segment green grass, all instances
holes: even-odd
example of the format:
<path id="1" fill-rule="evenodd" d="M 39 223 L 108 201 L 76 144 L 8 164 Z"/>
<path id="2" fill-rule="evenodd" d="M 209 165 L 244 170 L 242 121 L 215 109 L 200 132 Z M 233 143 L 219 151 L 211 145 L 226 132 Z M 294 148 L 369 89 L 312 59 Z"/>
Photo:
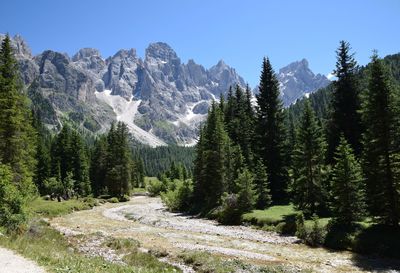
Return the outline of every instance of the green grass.
<path id="1" fill-rule="evenodd" d="M 60 202 L 56 201 L 43 200 L 42 198 L 37 198 L 29 203 L 28 210 L 31 217 L 53 217 L 67 214 L 76 211 L 82 210 L 89 209 L 98 204 L 96 200 L 92 198 L 72 199 Z"/>
<path id="2" fill-rule="evenodd" d="M 273 206 L 267 209 L 263 210 L 254 210 L 251 212 L 243 215 L 243 221 L 250 222 L 255 225 L 261 226 L 268 225 L 276 225 L 281 222 L 285 221 L 285 217 L 293 215 L 297 213 L 297 212 L 292 205 L 283 205 L 279 206 Z"/>
<path id="3" fill-rule="evenodd" d="M 124 273 L 147 272 L 151 273 L 164 272 L 180 272 L 174 268 L 157 260 L 149 254 L 145 253 L 135 256 L 138 260 L 134 262 L 128 262 L 128 266 L 109 262 L 100 257 L 88 257 L 77 252 L 60 233 L 45 224 L 47 223 L 35 221 L 30 227 L 28 232 L 23 235 L 12 237 L 4 236 L 0 236 L 0 245 L 14 250 L 22 255 L 35 261 L 50 272 L 73 273 L 98 273 L 102 272 L 113 273 Z"/>

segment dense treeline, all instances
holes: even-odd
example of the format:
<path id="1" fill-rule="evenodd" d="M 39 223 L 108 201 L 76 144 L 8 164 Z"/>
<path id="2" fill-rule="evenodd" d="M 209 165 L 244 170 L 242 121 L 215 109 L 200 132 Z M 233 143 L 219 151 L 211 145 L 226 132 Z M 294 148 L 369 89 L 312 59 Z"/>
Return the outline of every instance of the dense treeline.
<path id="1" fill-rule="evenodd" d="M 137 147 L 134 151 L 134 156 L 143 160 L 144 173 L 148 176 L 154 177 L 159 176 L 170 168 L 172 164 L 178 162 L 182 164 L 190 172 L 193 168 L 193 162 L 195 155 L 195 147 L 173 146 L 175 145 L 167 146 L 161 146 L 153 148 L 147 146 L 141 145 L 136 145 Z"/>
<path id="2" fill-rule="evenodd" d="M 124 199 L 132 188 L 139 185 L 143 185 L 144 175 L 143 163 L 138 156 L 133 157 L 128 128 L 124 123 L 113 124 L 107 134 L 99 137 L 95 140 L 79 130 L 72 127 L 65 123 L 58 133 L 51 132 L 41 122 L 41 108 L 29 103 L 25 90 L 19 79 L 19 71 L 10 43 L 10 39 L 7 35 L 2 43 L 0 51 L 0 225 L 11 231 L 18 230 L 26 219 L 25 209 L 27 201 L 38 194 L 47 195 L 60 201 L 72 197 L 98 195 L 102 194 Z M 28 92 L 34 91 L 35 86 L 28 88 Z"/>
<path id="3" fill-rule="evenodd" d="M 228 213 L 230 222 L 236 222 L 239 214 L 256 207 L 265 208 L 272 204 L 292 203 L 308 218 L 315 216 L 331 217 L 331 227 L 352 226 L 367 216 L 373 216 L 374 222 L 394 227 L 399 226 L 400 214 L 400 142 L 400 110 L 398 81 L 392 77 L 398 76 L 398 58 L 394 55 L 382 60 L 374 53 L 368 66 L 361 69 L 356 62 L 348 42 L 341 41 L 338 49 L 335 73 L 336 79 L 330 86 L 293 106 L 287 112 L 282 108 L 277 78 L 268 59 L 263 61 L 256 107 L 251 106 L 249 91 L 244 91 L 238 86 L 210 108 L 207 121 L 201 129 L 196 154 L 193 183 L 193 210 L 218 217 L 221 221 L 226 222 Z"/>

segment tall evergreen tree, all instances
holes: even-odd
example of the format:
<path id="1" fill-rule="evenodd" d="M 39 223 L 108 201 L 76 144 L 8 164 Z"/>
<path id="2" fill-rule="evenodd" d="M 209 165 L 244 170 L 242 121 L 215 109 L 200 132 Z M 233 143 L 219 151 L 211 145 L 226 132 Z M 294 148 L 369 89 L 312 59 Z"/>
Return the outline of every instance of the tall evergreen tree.
<path id="1" fill-rule="evenodd" d="M 299 129 L 297 135 L 297 139 L 293 157 L 293 168 L 296 169 L 293 179 L 292 191 L 294 204 L 306 214 L 310 216 L 314 214 L 321 214 L 326 207 L 327 194 L 324 185 L 324 163 L 325 143 L 322 131 L 318 124 L 317 120 L 309 102 L 307 100 L 300 122 Z"/>
<path id="2" fill-rule="evenodd" d="M 207 194 L 205 197 L 206 207 L 211 208 L 215 207 L 226 186 L 226 150 L 229 139 L 224 127 L 223 119 L 223 115 L 215 103 L 213 103 L 207 119 L 207 124 L 204 130 L 205 147 L 204 154 L 204 168 L 205 190 Z"/>
<path id="3" fill-rule="evenodd" d="M 255 185 L 258 198 L 256 203 L 256 207 L 259 209 L 264 209 L 269 206 L 270 206 L 272 201 L 271 199 L 270 190 L 267 173 L 266 169 L 261 160 L 258 160 L 256 164 L 255 163 L 254 174 L 254 183 Z"/>
<path id="4" fill-rule="evenodd" d="M 332 171 L 332 192 L 333 200 L 332 205 L 333 219 L 338 223 L 347 225 L 359 220 L 360 220 L 364 213 L 365 204 L 364 203 L 364 195 L 361 168 L 354 155 L 351 147 L 342 135 L 339 145 L 336 150 L 335 157 L 335 164 Z"/>
<path id="5" fill-rule="evenodd" d="M 107 140 L 105 136 L 100 136 L 95 142 L 94 147 L 91 158 L 90 169 L 90 177 L 91 185 L 93 192 L 96 196 L 101 194 L 106 193 L 106 189 L 105 178 L 107 172 L 108 162 L 107 163 L 108 157 L 108 145 Z"/>
<path id="6" fill-rule="evenodd" d="M 349 53 L 351 49 L 349 43 L 344 41 L 340 41 L 340 45 L 337 51 L 336 50 L 337 56 L 336 69 L 334 72 L 337 79 L 334 83 L 334 87 L 331 100 L 330 109 L 331 110 L 328 126 L 328 142 L 327 159 L 329 163 L 333 163 L 335 150 L 339 142 L 340 136 L 342 133 L 354 150 L 356 155 L 359 155 L 361 151 L 361 146 L 360 142 L 361 138 L 361 122 L 359 113 L 360 107 L 358 84 L 357 75 L 358 69 L 357 64 L 354 58 L 354 54 Z"/>
<path id="7" fill-rule="evenodd" d="M 365 131 L 363 135 L 364 148 L 363 157 L 363 169 L 365 176 L 367 199 L 370 213 L 376 216 L 380 216 L 383 223 L 391 225 L 399 225 L 400 217 L 400 185 L 399 181 L 400 169 L 400 148 L 398 144 L 400 126 L 396 119 L 399 115 L 399 109 L 396 103 L 396 96 L 395 91 L 388 77 L 389 73 L 384 64 L 375 53 L 372 57 L 369 79 L 368 88 L 366 92 L 362 110 L 362 118 L 364 123 Z"/>
<path id="8" fill-rule="evenodd" d="M 260 79 L 259 92 L 256 97 L 258 105 L 257 110 L 257 135 L 258 139 L 257 146 L 259 155 L 267 169 L 269 182 L 271 189 L 272 199 L 274 203 L 278 203 L 285 202 L 287 198 L 287 185 L 288 179 L 287 168 L 285 162 L 285 138 L 284 115 L 282 102 L 280 98 L 279 86 L 278 81 L 270 63 L 269 59 L 264 58 L 263 62 L 262 71 Z"/>
<path id="9" fill-rule="evenodd" d="M 34 174 L 36 162 L 35 157 L 36 134 L 32 126 L 32 120 L 31 113 L 29 109 L 26 95 L 23 92 L 19 79 L 19 73 L 16 60 L 14 56 L 9 36 L 7 34 L 2 42 L 0 52 L 0 162 L 10 166 L 13 173 L 15 174 L 13 179 L 19 191 L 25 195 L 30 193 L 35 190 L 34 184 L 32 182 L 32 178 Z"/>
<path id="10" fill-rule="evenodd" d="M 112 126 L 107 137 L 108 145 L 108 165 L 107 171 L 105 183 L 106 183 L 109 193 L 115 196 L 123 196 L 124 194 L 128 194 L 130 188 L 131 176 L 132 172 L 131 171 L 132 165 L 131 159 L 132 157 L 130 152 L 129 143 L 129 131 L 127 125 L 122 122 L 118 122 L 116 128 L 114 124 Z"/>

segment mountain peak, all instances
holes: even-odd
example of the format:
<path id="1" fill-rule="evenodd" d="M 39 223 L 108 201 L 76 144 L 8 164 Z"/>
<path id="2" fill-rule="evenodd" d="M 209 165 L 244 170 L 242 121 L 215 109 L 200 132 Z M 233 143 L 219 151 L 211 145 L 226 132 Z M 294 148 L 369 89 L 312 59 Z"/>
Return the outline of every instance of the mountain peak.
<path id="1" fill-rule="evenodd" d="M 315 75 L 309 67 L 309 63 L 304 57 L 302 60 L 294 62 L 284 67 L 279 70 L 278 79 L 280 83 L 280 89 L 283 101 L 286 107 L 298 99 L 304 96 L 328 85 L 330 82 L 326 77 L 320 74 Z"/>
<path id="2" fill-rule="evenodd" d="M 75 61 L 81 60 L 85 58 L 89 58 L 93 56 L 97 56 L 101 57 L 101 56 L 100 52 L 96 49 L 92 48 L 81 48 L 72 58 L 72 60 Z"/>
<path id="3" fill-rule="evenodd" d="M 178 58 L 176 53 L 167 43 L 161 42 L 157 42 L 155 43 L 151 43 L 147 48 L 145 54 L 145 58 L 148 59 L 158 59 L 162 61 L 167 61 Z"/>

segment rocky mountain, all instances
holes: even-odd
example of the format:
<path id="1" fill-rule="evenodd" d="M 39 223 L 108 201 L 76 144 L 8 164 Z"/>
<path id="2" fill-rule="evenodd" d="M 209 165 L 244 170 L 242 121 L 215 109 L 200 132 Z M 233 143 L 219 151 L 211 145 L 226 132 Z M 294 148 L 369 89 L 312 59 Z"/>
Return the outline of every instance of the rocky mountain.
<path id="1" fill-rule="evenodd" d="M 114 55 L 107 58 L 102 57 L 98 50 L 91 48 L 82 48 L 72 58 L 64 53 L 47 50 L 34 57 L 25 41 L 18 35 L 11 39 L 21 71 L 21 77 L 30 97 L 45 123 L 50 127 L 59 127 L 65 120 L 72 121 L 84 129 L 97 133 L 106 131 L 114 120 L 125 121 L 135 138 L 144 143 L 153 146 L 175 143 L 183 145 L 190 145 L 195 143 L 199 125 L 204 119 L 211 101 L 227 91 L 231 85 L 246 86 L 243 78 L 238 75 L 236 71 L 221 60 L 215 65 L 207 69 L 193 60 L 183 63 L 175 52 L 168 44 L 159 42 L 150 44 L 146 50 L 144 58 L 138 56 L 135 49 L 120 50 Z M 307 60 L 290 64 L 280 70 L 278 75 L 285 105 L 289 105 L 298 98 L 330 83 L 323 75 L 314 75 L 308 67 Z M 0 41 L 5 36 L 0 34 Z"/>
<path id="2" fill-rule="evenodd" d="M 115 55 L 104 59 L 97 49 L 85 48 L 78 51 L 72 58 L 63 53 L 47 50 L 36 56 L 32 56 L 30 49 L 20 36 L 14 36 L 12 42 L 20 67 L 22 80 L 27 87 L 29 96 L 40 111 L 41 115 L 48 126 L 57 126 L 65 120 L 70 120 L 93 132 L 104 132 L 115 119 L 126 122 L 135 138 L 152 146 L 176 143 L 187 145 L 194 144 L 199 123 L 204 119 L 211 101 L 228 90 L 229 86 L 237 84 L 244 86 L 245 82 L 233 69 L 221 61 L 211 68 L 207 69 L 191 60 L 183 64 L 172 48 L 165 43 L 153 43 L 148 46 L 143 59 L 138 56 L 135 49 L 120 50 Z M 1 41 L 5 35 L 0 35 Z"/>
<path id="3" fill-rule="evenodd" d="M 315 75 L 309 67 L 308 61 L 304 58 L 303 60 L 294 62 L 280 69 L 277 76 L 279 81 L 281 94 L 284 106 L 288 106 L 295 102 L 298 99 L 304 96 L 307 96 L 315 91 L 319 89 L 327 86 L 330 82 L 326 76 L 319 74 Z"/>

